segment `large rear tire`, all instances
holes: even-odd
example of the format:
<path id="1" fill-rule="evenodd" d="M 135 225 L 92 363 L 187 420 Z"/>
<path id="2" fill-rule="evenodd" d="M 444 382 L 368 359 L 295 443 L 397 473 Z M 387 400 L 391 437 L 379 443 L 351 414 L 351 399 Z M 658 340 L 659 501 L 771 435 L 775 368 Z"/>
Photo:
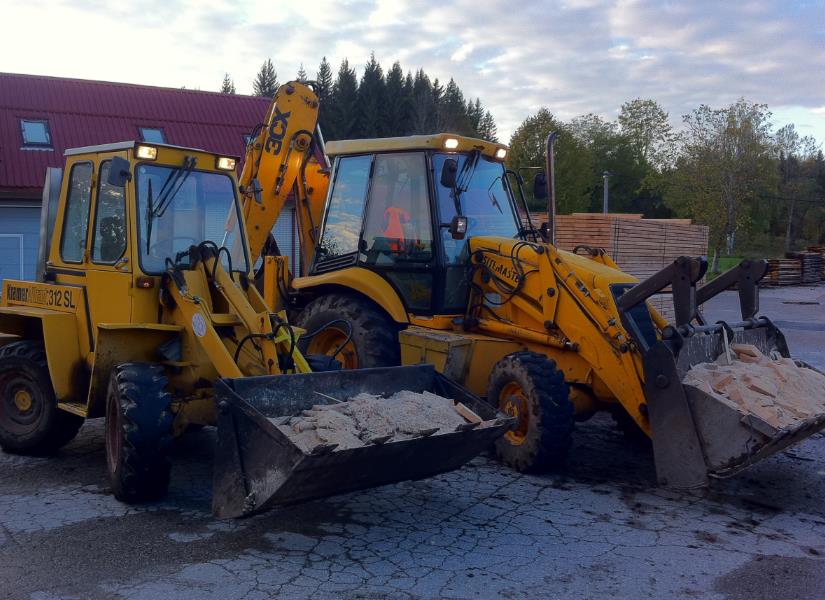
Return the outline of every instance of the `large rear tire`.
<path id="1" fill-rule="evenodd" d="M 54 453 L 74 438 L 84 421 L 82 417 L 67 412 L 59 408 L 52 385 L 43 344 L 35 341 L 21 341 L 8 344 L 0 348 L 0 444 L 5 452 L 39 456 Z"/>
<path id="2" fill-rule="evenodd" d="M 107 468 L 113 492 L 117 499 L 129 503 L 158 500 L 166 494 L 170 478 L 171 462 L 169 455 L 172 439 L 171 394 L 167 391 L 168 381 L 161 365 L 142 363 L 125 363 L 115 367 L 110 377 L 106 407 L 106 432 L 105 439 Z"/>
<path id="3" fill-rule="evenodd" d="M 331 355 L 343 345 L 343 349 L 336 356 L 343 368 L 348 369 L 395 366 L 400 364 L 400 345 L 398 339 L 399 326 L 382 310 L 370 301 L 354 295 L 342 294 L 329 294 L 317 298 L 308 304 L 299 316 L 298 324 L 310 333 L 338 319 L 350 322 L 352 329 L 351 339 L 347 342 L 348 328 L 342 323 L 333 324 L 311 338 L 299 340 L 299 347 L 304 354 L 320 354 Z"/>
<path id="4" fill-rule="evenodd" d="M 488 389 L 487 400 L 503 412 L 518 419 L 515 428 L 496 441 L 495 448 L 498 458 L 506 465 L 518 471 L 532 473 L 561 468 L 566 464 L 574 423 L 574 409 L 570 396 L 570 390 L 554 361 L 540 354 L 531 352 L 518 352 L 502 358 L 493 368 Z"/>

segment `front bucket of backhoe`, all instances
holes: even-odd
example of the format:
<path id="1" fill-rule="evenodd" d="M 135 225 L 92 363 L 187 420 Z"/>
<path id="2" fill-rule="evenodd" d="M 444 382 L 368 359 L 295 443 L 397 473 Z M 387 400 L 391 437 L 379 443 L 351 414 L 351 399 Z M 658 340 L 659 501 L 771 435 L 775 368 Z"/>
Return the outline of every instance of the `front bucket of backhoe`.
<path id="1" fill-rule="evenodd" d="M 726 397 L 706 381 L 699 380 L 696 374 L 704 371 L 703 363 L 726 364 L 725 336 L 721 332 L 698 333 L 684 339 L 684 343 L 675 353 L 672 345 L 661 341 L 654 345 L 645 356 L 645 386 L 657 474 L 660 483 L 668 487 L 686 489 L 706 486 L 711 478 L 728 477 L 769 456 L 825 428 L 825 385 L 805 397 L 775 398 L 761 389 L 770 386 L 759 380 L 759 370 L 766 369 L 773 371 L 770 376 L 777 377 L 769 358 L 754 366 L 754 378 L 746 375 L 741 379 L 753 387 L 749 393 Z M 728 336 L 728 343 L 752 345 L 766 357 L 788 357 L 788 350 L 781 332 L 769 321 L 763 319 L 757 327 L 734 330 Z M 688 379 L 694 385 L 682 383 L 691 369 L 697 369 Z M 723 374 L 715 379 L 724 381 L 727 375 Z M 802 368 L 811 369 L 808 365 L 799 364 Z M 806 380 L 812 373 L 805 373 Z"/>
<path id="2" fill-rule="evenodd" d="M 219 412 L 213 483 L 213 513 L 219 517 L 240 517 L 259 512 L 276 505 L 288 504 L 401 481 L 425 478 L 458 468 L 477 455 L 508 430 L 513 421 L 435 371 L 431 365 L 322 372 L 283 376 L 255 377 L 220 380 L 216 387 Z M 411 439 L 387 440 L 346 449 L 321 448 L 310 452 L 301 448 L 276 425 L 282 417 L 297 415 L 318 405 L 329 405 L 365 393 L 387 397 L 405 390 L 413 392 L 431 392 L 464 405 L 481 418 L 481 423 L 468 424 L 448 433 L 425 432 Z"/>

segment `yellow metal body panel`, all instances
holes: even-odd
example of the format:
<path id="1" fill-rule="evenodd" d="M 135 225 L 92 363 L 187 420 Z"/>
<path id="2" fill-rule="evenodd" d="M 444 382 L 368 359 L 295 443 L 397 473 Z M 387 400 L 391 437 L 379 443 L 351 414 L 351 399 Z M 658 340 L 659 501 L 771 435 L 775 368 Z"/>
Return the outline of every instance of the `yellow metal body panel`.
<path id="1" fill-rule="evenodd" d="M 9 305 L 4 293 L 3 305 L 0 309 L 0 330 L 7 334 L 13 334 L 25 339 L 42 339 L 44 343 L 49 371 L 54 385 L 55 396 L 60 402 L 80 400 L 85 390 L 80 388 L 84 363 L 78 345 L 78 320 L 75 314 L 61 310 L 22 305 Z M 21 286 L 30 282 L 14 282 L 7 280 L 3 283 L 6 290 L 10 285 Z"/>
<path id="2" fill-rule="evenodd" d="M 292 287 L 297 291 L 325 288 L 342 288 L 351 290 L 363 295 L 370 299 L 381 307 L 398 323 L 408 323 L 408 315 L 397 293 L 387 281 L 372 271 L 358 267 L 352 267 L 343 270 L 299 278 L 295 278 L 292 282 Z M 327 293 L 321 289 L 319 293 Z"/>
<path id="3" fill-rule="evenodd" d="M 328 142 L 326 146 L 327 154 L 331 156 L 417 150 L 436 150 L 452 152 L 466 152 L 474 150 L 480 151 L 482 155 L 494 158 L 500 149 L 507 151 L 507 146 L 498 143 L 447 133 L 439 133 L 439 134 L 384 138 L 345 140 Z M 446 139 L 453 139 L 457 141 L 456 145 L 450 148 L 445 147 Z"/>
<path id="4" fill-rule="evenodd" d="M 97 324 L 97 347 L 86 402 L 86 412 L 88 417 L 99 417 L 105 415 L 105 398 L 111 370 L 115 366 L 128 361 L 149 362 L 158 362 L 157 346 L 179 335 L 183 328 L 178 326 L 145 323 L 141 324 L 121 323 L 117 324 Z"/>

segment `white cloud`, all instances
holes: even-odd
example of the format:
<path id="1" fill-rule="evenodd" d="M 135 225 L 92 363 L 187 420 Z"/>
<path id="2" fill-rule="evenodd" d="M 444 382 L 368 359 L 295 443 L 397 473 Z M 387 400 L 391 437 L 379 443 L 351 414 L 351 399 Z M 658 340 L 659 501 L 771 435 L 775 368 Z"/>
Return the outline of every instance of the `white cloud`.
<path id="1" fill-rule="evenodd" d="M 825 61 L 821 2 L 789 3 L 784 0 L 751 0 L 746 2 L 639 0 L 536 0 L 517 4 L 509 0 L 318 0 L 144 0 L 137 4 L 87 0 L 0 2 L 0 70 L 216 90 L 225 72 L 230 73 L 240 91 L 250 91 L 253 76 L 264 59 L 272 56 L 281 81 L 293 76 L 301 62 L 312 77 L 322 55 L 336 68 L 344 56 L 359 70 L 372 52 L 386 69 L 398 59 L 406 71 L 421 67 L 444 82 L 453 76 L 468 97 L 478 97 L 494 113 L 504 138 L 527 116 L 545 105 L 563 118 L 593 112 L 612 119 L 622 102 L 639 96 L 657 99 L 670 111 L 674 122 L 701 102 L 720 107 L 742 96 L 777 107 L 791 107 L 813 134 L 825 141 L 821 70 Z M 32 44 L 31 29 L 19 23 L 37 23 L 37 44 Z"/>

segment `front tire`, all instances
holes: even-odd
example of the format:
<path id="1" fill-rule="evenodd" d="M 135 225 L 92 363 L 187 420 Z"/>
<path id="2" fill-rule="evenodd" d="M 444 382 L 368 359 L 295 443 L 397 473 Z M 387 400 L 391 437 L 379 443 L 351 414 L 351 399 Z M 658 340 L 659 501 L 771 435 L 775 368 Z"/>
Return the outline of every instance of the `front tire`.
<path id="1" fill-rule="evenodd" d="M 515 428 L 496 441 L 495 450 L 498 457 L 504 464 L 520 472 L 533 473 L 561 468 L 566 464 L 574 423 L 574 409 L 570 396 L 570 390 L 554 361 L 534 352 L 518 352 L 502 358 L 493 368 L 488 389 L 487 400 L 503 412 L 518 419 Z"/>
<path id="2" fill-rule="evenodd" d="M 126 363 L 117 366 L 112 370 L 106 404 L 106 431 L 105 442 L 108 473 L 114 495 L 119 500 L 129 503 L 158 500 L 165 495 L 169 484 L 171 465 L 169 454 L 172 438 L 171 394 L 167 391 L 168 381 L 161 366 L 147 363 Z"/>
<path id="3" fill-rule="evenodd" d="M 343 349 L 336 356 L 344 369 L 396 366 L 400 364 L 400 345 L 398 339 L 399 327 L 386 313 L 370 301 L 354 295 L 342 294 L 331 294 L 318 297 L 308 304 L 298 318 L 298 325 L 311 333 L 338 319 L 349 322 L 352 328 L 351 340 L 347 341 L 347 328 L 341 323 L 332 324 L 309 339 L 299 340 L 299 346 L 303 354 L 318 354 L 331 355 L 343 345 Z"/>
<path id="4" fill-rule="evenodd" d="M 67 412 L 59 408 L 52 385 L 43 344 L 35 341 L 21 341 L 8 344 L 0 348 L 0 444 L 5 452 L 38 456 L 52 454 L 74 438 L 84 421 L 82 417 Z"/>

